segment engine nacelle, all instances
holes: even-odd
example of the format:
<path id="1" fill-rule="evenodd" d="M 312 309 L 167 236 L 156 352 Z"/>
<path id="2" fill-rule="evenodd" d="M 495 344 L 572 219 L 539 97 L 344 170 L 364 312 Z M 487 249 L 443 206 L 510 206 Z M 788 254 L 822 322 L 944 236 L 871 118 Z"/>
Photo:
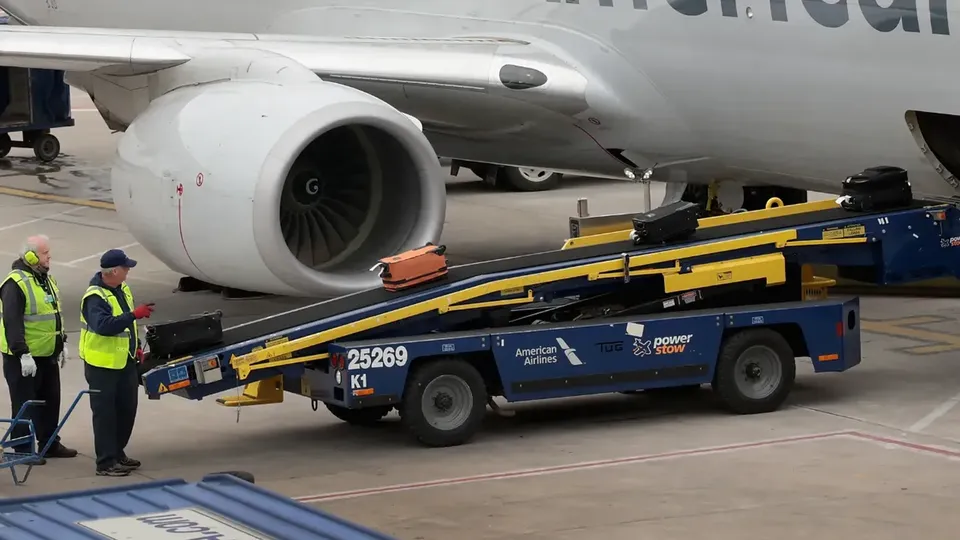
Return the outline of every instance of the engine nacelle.
<path id="1" fill-rule="evenodd" d="M 229 80 L 179 88 L 157 98 L 134 120 L 120 140 L 112 173 L 113 195 L 118 214 L 139 243 L 175 271 L 218 285 L 267 293 L 321 297 L 346 294 L 379 285 L 378 273 L 369 271 L 379 258 L 439 240 L 445 216 L 445 185 L 436 153 L 415 123 L 385 102 L 352 88 L 319 80 L 308 81 Z"/>

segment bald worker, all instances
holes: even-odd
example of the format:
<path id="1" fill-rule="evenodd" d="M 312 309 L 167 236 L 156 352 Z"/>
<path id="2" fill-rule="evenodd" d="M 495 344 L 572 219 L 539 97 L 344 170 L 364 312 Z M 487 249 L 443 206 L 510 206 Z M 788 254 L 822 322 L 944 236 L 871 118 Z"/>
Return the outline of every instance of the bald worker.
<path id="1" fill-rule="evenodd" d="M 49 272 L 51 259 L 49 241 L 45 235 L 27 237 L 11 270 L 0 286 L 0 351 L 3 361 L 3 371 L 11 399 L 11 417 L 15 416 L 25 402 L 31 400 L 40 400 L 45 403 L 28 406 L 24 415 L 32 420 L 37 438 L 37 452 L 41 451 L 52 440 L 45 456 L 53 458 L 69 458 L 77 456 L 77 451 L 64 446 L 55 434 L 60 419 L 60 369 L 67 363 L 66 335 L 62 324 L 60 294 L 56 281 Z M 29 427 L 22 423 L 14 427 L 11 439 L 29 436 Z M 12 447 L 15 453 L 31 453 L 29 441 Z M 33 464 L 41 465 L 46 463 L 46 459 L 42 457 Z"/>

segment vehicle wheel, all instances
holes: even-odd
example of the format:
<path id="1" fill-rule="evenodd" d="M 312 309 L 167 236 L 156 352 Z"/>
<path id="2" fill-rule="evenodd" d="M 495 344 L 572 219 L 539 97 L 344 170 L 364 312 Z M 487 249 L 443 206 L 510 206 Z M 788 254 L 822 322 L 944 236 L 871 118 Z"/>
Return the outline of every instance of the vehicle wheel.
<path id="1" fill-rule="evenodd" d="M 393 406 L 377 406 L 358 409 L 351 409 L 333 404 L 325 403 L 326 408 L 337 418 L 351 425 L 370 425 L 379 421 L 389 413 Z"/>
<path id="2" fill-rule="evenodd" d="M 34 141 L 33 146 L 35 155 L 40 161 L 48 162 L 52 161 L 58 157 L 60 153 L 60 144 L 58 139 L 50 133 L 40 134 Z"/>
<path id="3" fill-rule="evenodd" d="M 498 173 L 498 181 L 514 189 L 521 191 L 544 191 L 556 188 L 559 184 L 562 174 L 547 170 L 533 168 L 511 167 L 501 167 Z"/>
<path id="4" fill-rule="evenodd" d="M 470 364 L 462 360 L 442 359 L 419 365 L 411 374 L 405 389 L 400 411 L 402 421 L 418 441 L 428 446 L 437 447 L 455 446 L 465 443 L 476 433 L 486 413 L 487 396 L 485 383 L 479 372 Z"/>
<path id="5" fill-rule="evenodd" d="M 12 149 L 12 142 L 11 138 L 8 133 L 0 134 L 0 158 L 6 157 Z"/>
<path id="6" fill-rule="evenodd" d="M 795 357 L 790 346 L 781 334 L 770 329 L 760 328 L 739 332 L 725 339 L 717 363 L 712 387 L 726 408 L 740 414 L 754 414 L 774 411 L 784 402 L 793 385 L 796 372 Z"/>

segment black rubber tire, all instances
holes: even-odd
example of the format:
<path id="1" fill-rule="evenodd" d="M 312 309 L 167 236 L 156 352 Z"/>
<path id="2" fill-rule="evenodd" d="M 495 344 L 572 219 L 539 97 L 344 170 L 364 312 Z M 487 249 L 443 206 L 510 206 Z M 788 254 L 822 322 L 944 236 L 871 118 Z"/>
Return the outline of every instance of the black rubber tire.
<path id="1" fill-rule="evenodd" d="M 369 407 L 358 409 L 351 409 L 328 403 L 324 403 L 329 412 L 339 419 L 351 425 L 363 426 L 375 424 L 388 414 L 392 408 L 391 406 L 381 406 Z"/>
<path id="2" fill-rule="evenodd" d="M 409 375 L 399 410 L 402 422 L 417 441 L 424 445 L 432 447 L 445 447 L 461 445 L 469 441 L 479 429 L 486 414 L 487 394 L 485 381 L 477 369 L 466 361 L 455 359 L 439 359 L 416 365 Z M 463 380 L 469 388 L 472 399 L 472 405 L 466 419 L 456 429 L 444 430 L 432 426 L 426 418 L 421 404 L 424 392 L 430 382 L 443 375 L 455 376 Z"/>
<path id="3" fill-rule="evenodd" d="M 552 190 L 559 186 L 562 177 L 561 173 L 554 172 L 543 181 L 532 181 L 523 176 L 519 169 L 515 167 L 501 167 L 498 173 L 498 184 L 506 186 L 517 191 L 532 192 Z"/>
<path id="4" fill-rule="evenodd" d="M 781 334 L 768 328 L 756 328 L 735 333 L 726 338 L 722 344 L 715 371 L 712 387 L 725 408 L 739 414 L 754 414 L 770 412 L 778 409 L 783 403 L 792 389 L 796 373 L 796 364 L 794 354 L 789 344 Z M 776 354 L 781 370 L 781 376 L 777 382 L 774 391 L 762 399 L 752 398 L 743 394 L 737 386 L 735 369 L 738 358 L 749 348 L 756 345 L 761 345 L 770 349 Z"/>
<path id="5" fill-rule="evenodd" d="M 48 162 L 52 161 L 58 157 L 60 153 L 60 141 L 53 135 L 48 133 L 44 133 L 37 136 L 33 143 L 33 147 L 35 155 L 38 159 L 44 162 Z"/>
<path id="6" fill-rule="evenodd" d="M 12 149 L 12 140 L 9 134 L 3 132 L 0 136 L 0 158 L 6 157 Z"/>

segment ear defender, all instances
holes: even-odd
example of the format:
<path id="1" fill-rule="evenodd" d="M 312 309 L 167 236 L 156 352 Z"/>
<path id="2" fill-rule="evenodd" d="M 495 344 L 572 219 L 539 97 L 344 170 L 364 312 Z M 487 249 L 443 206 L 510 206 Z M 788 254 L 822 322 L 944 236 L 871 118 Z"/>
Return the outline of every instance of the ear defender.
<path id="1" fill-rule="evenodd" d="M 39 263 L 39 258 L 33 250 L 29 250 L 24 253 L 23 258 L 26 263 L 30 265 L 35 265 Z"/>

